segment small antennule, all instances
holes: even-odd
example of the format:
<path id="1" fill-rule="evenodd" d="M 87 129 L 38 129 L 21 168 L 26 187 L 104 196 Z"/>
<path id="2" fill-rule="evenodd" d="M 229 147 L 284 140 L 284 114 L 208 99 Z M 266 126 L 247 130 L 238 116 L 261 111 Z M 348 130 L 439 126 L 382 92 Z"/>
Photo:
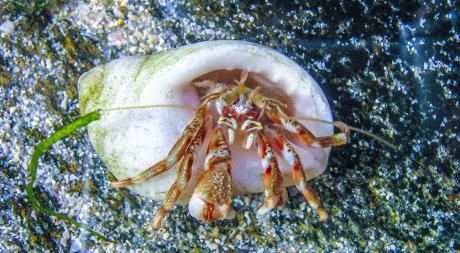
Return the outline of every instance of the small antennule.
<path id="1" fill-rule="evenodd" d="M 338 121 L 331 122 L 331 121 L 324 120 L 311 117 L 298 117 L 288 116 L 289 119 L 296 120 L 303 120 L 317 122 L 321 123 L 334 125 L 336 127 L 341 130 L 342 128 L 346 129 L 363 134 L 370 137 L 383 144 L 397 151 L 400 149 L 395 145 L 372 133 L 368 131 L 348 125 L 342 122 Z"/>
<path id="2" fill-rule="evenodd" d="M 251 101 L 252 101 L 252 100 L 255 96 L 259 95 L 260 92 L 262 88 L 262 86 L 258 86 L 252 90 L 248 96 L 248 100 Z"/>
<path id="3" fill-rule="evenodd" d="M 239 97 L 244 96 L 245 90 L 245 83 L 248 77 L 249 73 L 247 71 L 243 70 L 240 76 L 240 80 L 234 80 L 239 86 L 239 94 L 241 96 Z"/>
<path id="4" fill-rule="evenodd" d="M 240 76 L 240 83 L 245 83 L 248 77 L 249 73 L 248 71 L 244 70 L 243 70 Z"/>
<path id="5" fill-rule="evenodd" d="M 209 88 L 215 86 L 217 83 L 215 81 L 211 80 L 202 80 L 204 81 L 200 81 L 192 82 L 191 84 L 196 87 L 201 88 Z"/>

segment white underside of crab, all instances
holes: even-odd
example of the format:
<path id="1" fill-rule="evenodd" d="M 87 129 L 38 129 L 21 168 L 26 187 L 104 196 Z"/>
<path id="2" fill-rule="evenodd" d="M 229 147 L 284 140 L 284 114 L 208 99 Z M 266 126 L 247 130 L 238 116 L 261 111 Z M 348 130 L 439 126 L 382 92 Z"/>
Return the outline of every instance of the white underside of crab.
<path id="1" fill-rule="evenodd" d="M 332 121 L 331 111 L 323 93 L 317 84 L 303 68 L 284 55 L 266 47 L 251 43 L 239 41 L 211 41 L 186 46 L 149 56 L 124 57 L 92 69 L 80 78 L 78 87 L 81 114 L 85 114 L 98 109 L 155 104 L 197 104 L 199 100 L 198 96 L 191 87 L 190 82 L 208 73 L 219 70 L 245 70 L 250 72 L 249 86 L 251 80 L 273 94 L 289 103 L 288 111 L 291 115 L 312 117 Z M 118 180 L 132 177 L 166 157 L 168 152 L 192 117 L 192 111 L 174 108 L 156 108 L 108 112 L 103 114 L 102 119 L 88 126 L 89 137 L 96 151 L 102 160 Z M 234 195 L 264 191 L 262 177 L 264 169 L 257 157 L 255 146 L 248 150 L 242 148 L 244 139 L 236 132 L 235 143 L 231 146 L 232 158 L 232 178 Z M 130 187 L 133 191 L 156 200 L 162 200 L 176 177 L 177 165 L 169 170 L 141 184 Z M 302 160 L 307 177 L 310 179 L 323 173 L 327 165 L 330 149 L 308 148 L 294 145 Z M 192 177 L 179 202 L 187 203 L 202 172 L 207 143 L 205 143 L 198 160 L 194 163 Z M 333 126 L 312 122 L 301 122 L 316 136 L 332 135 Z M 290 166 L 280 156 L 279 163 L 286 187 L 293 184 Z"/>

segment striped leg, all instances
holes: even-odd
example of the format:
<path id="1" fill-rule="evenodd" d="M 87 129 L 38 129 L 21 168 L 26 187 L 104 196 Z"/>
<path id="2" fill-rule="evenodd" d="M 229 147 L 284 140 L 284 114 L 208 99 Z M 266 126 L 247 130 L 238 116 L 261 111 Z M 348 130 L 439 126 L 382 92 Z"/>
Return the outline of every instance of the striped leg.
<path id="1" fill-rule="evenodd" d="M 207 221 L 211 221 L 219 219 L 234 218 L 235 212 L 231 206 L 233 194 L 232 191 L 231 166 L 231 155 L 229 147 L 224 137 L 223 131 L 221 128 L 217 128 L 214 132 L 208 147 L 205 163 L 205 172 L 200 178 L 189 203 L 189 211 L 191 215 L 200 220 Z"/>
<path id="2" fill-rule="evenodd" d="M 268 117 L 272 120 L 277 124 L 280 125 L 288 131 L 297 134 L 300 139 L 306 146 L 311 147 L 316 147 L 321 148 L 338 146 L 346 144 L 349 136 L 350 132 L 348 128 L 344 123 L 337 122 L 333 125 L 338 128 L 342 132 L 340 133 L 328 136 L 317 137 L 312 134 L 309 130 L 296 120 L 289 119 L 283 111 L 278 107 L 278 111 L 272 111 L 267 113 Z"/>
<path id="3" fill-rule="evenodd" d="M 164 217 L 169 210 L 173 207 L 182 192 L 185 188 L 190 179 L 193 163 L 200 148 L 205 138 L 208 126 L 208 122 L 210 122 L 210 118 L 206 118 L 205 123 L 201 126 L 200 130 L 187 149 L 179 167 L 177 177 L 175 181 L 168 191 L 164 200 L 161 208 L 158 212 L 154 219 L 153 226 L 156 230 L 161 227 L 161 222 Z"/>
<path id="4" fill-rule="evenodd" d="M 297 188 L 308 202 L 312 209 L 316 210 L 320 221 L 322 222 L 327 220 L 328 216 L 327 212 L 321 204 L 320 201 L 307 181 L 300 159 L 296 152 L 286 139 L 281 133 L 277 132 L 276 138 L 275 138 L 277 145 L 281 146 L 283 156 L 288 162 L 292 167 L 292 173 L 295 184 Z"/>
<path id="5" fill-rule="evenodd" d="M 277 161 L 274 153 L 265 135 L 261 132 L 259 132 L 257 138 L 258 155 L 262 165 L 266 169 L 263 177 L 264 185 L 264 193 L 265 197 L 264 204 L 258 209 L 257 214 L 262 215 L 276 207 L 283 207 L 287 199 L 287 192 L 284 186 L 283 181 L 282 175 L 279 169 Z"/>
<path id="6" fill-rule="evenodd" d="M 151 178 L 158 175 L 172 167 L 175 164 L 183 157 L 185 153 L 187 148 L 197 134 L 203 123 L 208 111 L 208 107 L 206 104 L 202 104 L 197 110 L 192 120 L 186 127 L 182 135 L 176 142 L 170 151 L 165 159 L 161 161 L 147 169 L 143 171 L 134 177 L 115 182 L 111 182 L 111 186 L 114 188 L 119 188 L 142 183 Z"/>

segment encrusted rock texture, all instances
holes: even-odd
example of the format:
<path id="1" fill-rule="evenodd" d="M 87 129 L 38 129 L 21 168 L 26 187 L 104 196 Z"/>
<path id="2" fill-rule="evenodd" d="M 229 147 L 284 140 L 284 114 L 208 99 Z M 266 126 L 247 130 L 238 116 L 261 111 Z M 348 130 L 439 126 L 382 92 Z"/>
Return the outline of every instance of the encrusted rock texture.
<path id="1" fill-rule="evenodd" d="M 310 1 L 255 1 L 249 4 L 244 1 L 94 1 L 7 1 L 0 2 L 0 183 L 0 251 L 4 252 L 155 251 L 345 252 L 460 251 L 460 165 L 459 161 L 460 91 L 460 31 L 459 2 L 441 0 L 435 4 L 424 1 Z M 325 173 L 311 182 L 331 217 L 323 225 L 295 188 L 289 188 L 289 199 L 285 208 L 272 211 L 268 217 L 258 218 L 254 213 L 264 200 L 261 193 L 235 198 L 233 204 L 237 212 L 236 219 L 208 224 L 193 219 L 185 207 L 178 206 L 169 212 L 161 230 L 153 230 L 150 224 L 161 203 L 143 198 L 127 190 L 111 189 L 107 183 L 113 179 L 95 152 L 84 129 L 57 143 L 41 157 L 35 190 L 42 205 L 67 214 L 112 239 L 115 243 L 106 242 L 70 224 L 39 212 L 30 204 L 25 191 L 29 178 L 29 163 L 35 145 L 79 115 L 76 83 L 79 76 L 90 68 L 122 56 L 151 54 L 195 42 L 218 39 L 245 40 L 269 46 L 287 55 L 300 64 L 317 80 L 327 96 L 336 119 L 373 132 L 396 144 L 400 151 L 394 151 L 363 135 L 353 134 L 349 144 L 332 150 L 329 166 Z"/>

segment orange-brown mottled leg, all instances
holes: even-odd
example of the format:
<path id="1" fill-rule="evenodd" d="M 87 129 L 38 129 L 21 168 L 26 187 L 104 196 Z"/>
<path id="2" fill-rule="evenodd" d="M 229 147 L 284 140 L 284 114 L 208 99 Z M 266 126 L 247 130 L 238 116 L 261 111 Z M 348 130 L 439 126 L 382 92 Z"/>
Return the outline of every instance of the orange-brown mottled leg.
<path id="1" fill-rule="evenodd" d="M 295 184 L 298 189 L 302 194 L 309 204 L 317 213 L 321 222 L 326 221 L 328 217 L 327 211 L 324 208 L 310 185 L 307 181 L 300 159 L 297 153 L 281 133 L 277 132 L 277 134 L 275 138 L 277 146 L 279 146 L 282 151 L 284 157 L 292 167 L 292 173 Z"/>
<path id="2" fill-rule="evenodd" d="M 338 128 L 343 133 L 340 133 L 328 136 L 317 137 L 310 132 L 307 128 L 297 121 L 288 118 L 284 112 L 278 107 L 278 111 L 271 111 L 267 113 L 268 117 L 273 120 L 276 124 L 280 125 L 284 128 L 290 132 L 297 134 L 300 139 L 306 146 L 311 147 L 316 147 L 321 148 L 338 146 L 346 144 L 349 136 L 350 132 L 348 128 L 345 124 L 339 122 L 335 122 L 334 126 Z"/>
<path id="3" fill-rule="evenodd" d="M 179 167 L 177 177 L 175 181 L 168 191 L 161 207 L 154 219 L 153 226 L 156 230 L 161 227 L 161 222 L 164 217 L 169 210 L 173 207 L 182 192 L 185 188 L 190 179 L 193 163 L 200 148 L 205 138 L 208 125 L 207 123 L 204 123 L 201 127 L 199 132 L 188 147 Z M 210 118 L 209 118 L 204 122 L 210 122 Z"/>
<path id="4" fill-rule="evenodd" d="M 264 186 L 264 193 L 265 197 L 264 204 L 258 209 L 257 214 L 262 215 L 274 208 L 284 206 L 287 199 L 287 192 L 284 186 L 281 172 L 279 169 L 277 161 L 274 153 L 267 139 L 261 130 L 258 134 L 257 138 L 258 156 L 260 160 L 262 165 L 265 169 L 265 172 L 263 176 Z"/>
<path id="5" fill-rule="evenodd" d="M 234 218 L 235 212 L 232 207 L 232 195 L 231 162 L 231 155 L 229 147 L 224 137 L 223 131 L 221 128 L 217 128 L 213 134 L 207 150 L 207 154 L 205 162 L 205 172 L 200 178 L 189 203 L 189 210 L 191 215 L 198 219 L 205 221 L 210 221 L 227 218 L 229 219 Z"/>
<path id="6" fill-rule="evenodd" d="M 186 127 L 182 135 L 176 142 L 170 151 L 165 159 L 161 161 L 147 169 L 143 171 L 134 177 L 121 180 L 116 182 L 112 182 L 111 185 L 114 188 L 119 188 L 142 183 L 151 178 L 158 175 L 172 167 L 175 164 L 183 157 L 187 148 L 192 141 L 194 139 L 203 123 L 206 116 L 208 112 L 208 104 L 203 104 L 198 107 L 192 120 Z"/>

